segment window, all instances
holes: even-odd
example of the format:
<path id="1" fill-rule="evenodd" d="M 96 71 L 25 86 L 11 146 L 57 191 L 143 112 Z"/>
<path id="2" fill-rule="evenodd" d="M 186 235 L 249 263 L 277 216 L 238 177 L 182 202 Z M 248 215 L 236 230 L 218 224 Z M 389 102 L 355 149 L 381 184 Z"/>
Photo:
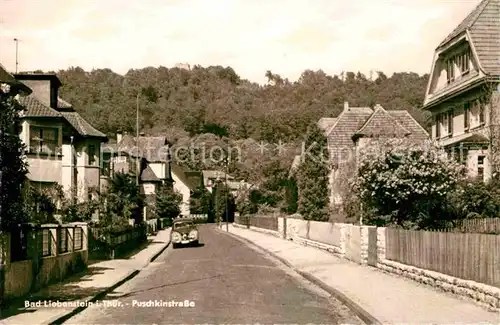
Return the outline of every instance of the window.
<path id="1" fill-rule="evenodd" d="M 461 162 L 462 164 L 467 165 L 468 159 L 468 150 L 467 148 L 463 148 L 462 151 L 461 158 L 460 156 Z"/>
<path id="2" fill-rule="evenodd" d="M 454 58 L 452 58 L 446 61 L 447 83 L 449 84 L 453 82 L 455 78 L 455 74 L 454 67 L 455 66 L 454 62 Z"/>
<path id="3" fill-rule="evenodd" d="M 484 105 L 482 103 L 478 102 L 479 108 L 479 122 L 482 126 L 485 122 L 485 118 Z"/>
<path id="4" fill-rule="evenodd" d="M 96 162 L 96 149 L 95 145 L 89 145 L 88 150 L 88 161 L 89 165 L 94 166 Z"/>
<path id="5" fill-rule="evenodd" d="M 58 128 L 46 128 L 30 126 L 30 140 L 29 149 L 31 153 L 45 153 L 49 154 L 52 153 L 56 153 L 58 148 Z"/>
<path id="6" fill-rule="evenodd" d="M 440 130 L 441 126 L 441 115 L 439 114 L 437 115 L 436 116 L 436 138 L 439 138 L 441 134 Z"/>
<path id="7" fill-rule="evenodd" d="M 453 134 L 453 119 L 454 113 L 453 115 L 453 110 L 449 110 L 451 111 L 448 111 L 447 115 L 448 129 L 448 133 L 449 135 Z"/>
<path id="8" fill-rule="evenodd" d="M 479 178 L 484 178 L 484 162 L 485 156 L 478 156 L 478 161 L 477 174 Z"/>
<path id="9" fill-rule="evenodd" d="M 458 64 L 460 68 L 461 74 L 462 76 L 467 75 L 470 71 L 470 50 L 468 50 L 458 56 Z"/>
<path id="10" fill-rule="evenodd" d="M 469 129 L 470 121 L 470 103 L 468 102 L 464 104 L 464 129 L 467 131 Z"/>

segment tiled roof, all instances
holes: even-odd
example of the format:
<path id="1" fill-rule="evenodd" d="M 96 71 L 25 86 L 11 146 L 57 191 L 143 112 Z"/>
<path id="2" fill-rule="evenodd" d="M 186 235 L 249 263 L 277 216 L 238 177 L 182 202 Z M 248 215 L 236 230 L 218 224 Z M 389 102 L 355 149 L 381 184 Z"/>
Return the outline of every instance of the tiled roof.
<path id="1" fill-rule="evenodd" d="M 494 75 L 500 75 L 500 37 L 497 35 L 500 35 L 500 0 L 483 0 L 441 43 L 438 48 L 442 47 L 461 34 L 468 30 L 471 36 L 471 40 L 475 48 L 481 65 L 484 69 L 486 73 Z"/>
<path id="2" fill-rule="evenodd" d="M 356 132 L 354 136 L 366 136 L 370 137 L 377 136 L 400 137 L 404 137 L 410 134 L 410 131 L 403 127 L 399 122 L 392 118 L 390 114 L 384 109 L 380 106 L 378 106 L 362 127 Z"/>
<path id="3" fill-rule="evenodd" d="M 364 108 L 352 107 L 342 111 L 336 122 L 327 135 L 328 139 L 328 146 L 331 159 L 335 161 L 347 159 L 345 155 L 350 154 L 349 151 L 354 148 L 354 144 L 352 137 L 363 125 L 368 119 L 372 115 L 373 111 L 369 108 Z"/>
<path id="4" fill-rule="evenodd" d="M 146 182 L 160 182 L 162 181 L 158 178 L 149 165 L 147 165 L 145 169 L 141 172 L 141 181 Z"/>
<path id="5" fill-rule="evenodd" d="M 58 98 L 57 104 L 57 108 L 60 109 L 71 109 L 72 107 L 72 105 L 64 100 L 60 98 Z"/>
<path id="6" fill-rule="evenodd" d="M 318 127 L 325 131 L 325 133 L 328 132 L 335 123 L 337 119 L 338 118 L 321 118 L 318 122 Z"/>
<path id="7" fill-rule="evenodd" d="M 31 95 L 24 97 L 20 97 L 19 100 L 20 104 L 25 107 L 25 111 L 23 115 L 25 117 L 63 117 L 60 113 L 54 109 L 46 105 L 39 100 L 33 95 Z"/>
<path id="8" fill-rule="evenodd" d="M 80 135 L 87 137 L 94 137 L 103 138 L 107 139 L 107 136 L 103 133 L 96 129 L 76 112 L 74 110 L 69 112 L 62 112 L 60 113 L 70 124 Z"/>
<path id="9" fill-rule="evenodd" d="M 409 136 L 410 138 L 420 140 L 425 140 L 429 139 L 429 135 L 427 131 L 414 119 L 408 111 L 404 110 L 389 110 L 388 113 L 397 121 L 404 127 L 412 133 Z"/>
<path id="10" fill-rule="evenodd" d="M 333 161 L 344 161 L 351 154 L 355 144 L 353 140 L 353 136 L 374 136 L 407 137 L 418 140 L 426 140 L 430 138 L 427 132 L 407 111 L 402 110 L 387 111 L 378 104 L 373 112 L 370 108 L 348 108 L 341 113 L 327 136 L 330 156 Z M 296 156 L 293 163 L 291 172 L 293 172 L 293 166 L 300 162 L 300 156 Z"/>
<path id="11" fill-rule="evenodd" d="M 172 163 L 171 162 L 171 167 L 172 173 L 176 175 L 179 180 L 187 186 L 190 190 L 194 190 L 202 185 L 202 174 L 201 172 L 191 171 L 186 171 L 180 166 L 176 164 Z"/>
<path id="12" fill-rule="evenodd" d="M 169 147 L 167 142 L 167 138 L 163 136 L 157 137 L 152 137 L 140 136 L 136 145 L 136 137 L 129 135 L 124 135 L 118 146 L 117 150 L 120 151 L 130 153 L 128 154 L 136 156 L 138 155 L 144 158 L 149 162 L 164 162 L 168 161 L 168 153 Z"/>

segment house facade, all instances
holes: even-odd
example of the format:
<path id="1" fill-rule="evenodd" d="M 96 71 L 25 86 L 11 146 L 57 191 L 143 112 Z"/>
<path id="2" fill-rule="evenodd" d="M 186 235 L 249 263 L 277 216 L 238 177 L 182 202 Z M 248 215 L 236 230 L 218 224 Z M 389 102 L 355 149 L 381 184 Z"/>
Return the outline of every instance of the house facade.
<path id="1" fill-rule="evenodd" d="M 499 168 L 498 149 L 500 117 L 500 44 L 499 40 L 500 30 L 500 0 L 483 0 L 439 45 L 435 51 L 423 107 L 433 114 L 432 137 L 449 155 L 467 167 L 469 176 L 478 177 L 487 182 Z"/>
<path id="2" fill-rule="evenodd" d="M 182 195 L 182 201 L 180 209 L 181 211 L 181 215 L 186 217 L 190 215 L 190 205 L 191 197 L 195 190 L 203 186 L 203 178 L 201 172 L 191 171 L 186 171 L 180 166 L 172 162 L 171 166 L 172 170 L 173 184 L 173 189 Z"/>
<path id="3" fill-rule="evenodd" d="M 426 130 L 405 110 L 385 110 L 381 105 L 376 105 L 373 109 L 369 107 L 350 107 L 345 101 L 343 111 L 335 118 L 323 118 L 317 123 L 327 138 L 331 171 L 329 176 L 330 204 L 332 208 L 339 209 L 342 205 L 347 180 L 357 171 L 357 159 L 359 150 L 373 141 L 402 138 L 410 139 L 416 143 L 430 140 Z M 292 176 L 299 166 L 301 156 L 296 156 L 291 169 Z"/>
<path id="4" fill-rule="evenodd" d="M 146 218 L 153 215 L 156 201 L 156 195 L 161 185 L 170 185 L 176 191 L 182 195 L 182 202 L 180 208 L 182 216 L 189 216 L 190 212 L 190 201 L 192 193 L 199 187 L 203 185 L 203 178 L 201 172 L 187 171 L 180 166 L 171 162 L 170 155 L 170 145 L 166 137 L 160 136 L 146 136 L 142 133 L 137 139 L 133 136 L 119 132 L 117 135 L 117 143 L 106 146 L 103 155 L 103 162 L 102 169 L 107 172 L 104 177 L 112 178 L 114 174 L 119 172 L 128 174 L 138 178 L 141 191 L 146 197 L 147 205 L 145 213 Z"/>
<path id="5" fill-rule="evenodd" d="M 62 83 L 55 74 L 32 73 L 14 74 L 16 79 L 30 87 L 34 91 L 31 95 L 18 99 L 25 109 L 22 116 L 22 127 L 21 138 L 26 147 L 26 158 L 28 166 L 28 178 L 31 183 L 43 188 L 58 184 L 62 186 L 67 196 L 76 198 L 80 202 L 93 198 L 100 186 L 100 156 L 101 144 L 108 140 L 105 134 L 96 129 L 76 112 L 70 104 L 59 97 L 58 93 Z"/>

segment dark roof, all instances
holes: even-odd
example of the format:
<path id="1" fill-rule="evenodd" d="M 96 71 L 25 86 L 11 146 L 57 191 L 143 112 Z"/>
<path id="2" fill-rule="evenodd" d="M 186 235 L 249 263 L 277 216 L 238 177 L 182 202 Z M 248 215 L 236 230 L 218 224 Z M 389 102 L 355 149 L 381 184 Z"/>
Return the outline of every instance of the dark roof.
<path id="1" fill-rule="evenodd" d="M 18 81 L 15 77 L 6 70 L 4 66 L 0 63 L 0 83 L 5 83 L 11 86 L 15 90 L 19 91 L 25 95 L 28 95 L 32 93 L 32 90 L 28 87 L 22 83 Z"/>
<path id="2" fill-rule="evenodd" d="M 105 139 L 108 137 L 103 133 L 96 129 L 76 112 L 71 110 L 70 112 L 59 112 L 79 134 L 84 137 L 95 137 Z"/>
<path id="3" fill-rule="evenodd" d="M 163 136 L 153 137 L 143 136 L 139 136 L 137 146 L 136 143 L 136 138 L 130 135 L 124 135 L 117 148 L 118 151 L 125 152 L 131 155 L 135 156 L 139 156 L 146 159 L 149 162 L 164 162 L 168 161 L 168 152 L 169 148 L 167 138 Z"/>
<path id="4" fill-rule="evenodd" d="M 408 136 L 411 132 L 401 125 L 399 122 L 392 118 L 390 114 L 384 109 L 380 106 L 378 106 L 373 113 L 367 120 L 363 126 L 352 136 L 355 137 L 359 137 L 366 136 L 370 137 L 377 136 L 400 137 Z"/>
<path id="5" fill-rule="evenodd" d="M 202 174 L 201 172 L 193 171 L 186 171 L 180 166 L 176 164 L 172 163 L 171 164 L 171 172 L 177 176 L 181 182 L 185 184 L 190 190 L 194 190 L 200 187 L 203 183 L 203 179 Z"/>
<path id="6" fill-rule="evenodd" d="M 43 103 L 39 100 L 33 95 L 28 96 L 19 98 L 20 104 L 26 108 L 23 114 L 24 117 L 62 117 L 62 115 L 56 110 Z"/>
<path id="7" fill-rule="evenodd" d="M 337 120 L 328 133 L 328 146 L 331 159 L 337 160 L 347 158 L 342 156 L 349 153 L 344 151 L 354 148 L 354 143 L 352 137 L 363 125 L 371 115 L 374 112 L 369 108 L 364 108 L 352 107 L 346 110 L 345 110 L 338 116 Z"/>
<path id="8" fill-rule="evenodd" d="M 149 165 L 147 165 L 145 169 L 142 171 L 141 176 L 141 181 L 146 182 L 161 182 L 161 181 L 155 174 Z"/>
<path id="9" fill-rule="evenodd" d="M 351 107 L 342 112 L 328 134 L 327 133 L 328 145 L 331 159 L 337 161 L 341 159 L 346 159 L 355 144 L 353 140 L 357 137 L 362 136 L 381 136 L 402 137 L 406 136 L 412 139 L 419 140 L 425 140 L 429 138 L 428 134 L 425 130 L 407 111 L 401 110 L 387 111 L 379 105 L 377 105 L 375 111 L 368 108 Z"/>
<path id="10" fill-rule="evenodd" d="M 483 0 L 439 45 L 438 49 L 444 46 L 457 37 L 467 31 L 471 34 L 471 39 L 479 59 L 480 64 L 484 69 L 487 74 L 500 75 L 500 38 L 497 36 L 500 35 L 500 0 Z"/>

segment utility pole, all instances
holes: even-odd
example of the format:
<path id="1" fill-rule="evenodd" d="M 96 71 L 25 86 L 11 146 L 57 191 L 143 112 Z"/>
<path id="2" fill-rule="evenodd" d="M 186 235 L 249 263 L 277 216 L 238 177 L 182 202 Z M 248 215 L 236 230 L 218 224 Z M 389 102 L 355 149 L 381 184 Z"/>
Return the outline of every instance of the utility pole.
<path id="1" fill-rule="evenodd" d="M 17 75 L 18 71 L 18 62 L 19 64 L 18 59 L 18 39 L 16 38 L 14 38 L 14 41 L 16 45 L 16 54 L 15 52 L 16 56 L 15 54 L 16 62 L 16 66 L 15 71 Z"/>
<path id="2" fill-rule="evenodd" d="M 229 227 L 228 229 L 229 224 L 228 220 L 229 214 L 229 209 L 228 194 L 229 190 L 227 182 L 228 182 L 228 177 L 227 177 L 229 161 L 229 147 L 228 149 L 228 156 L 226 157 L 225 166 L 225 199 L 226 205 L 225 203 L 226 215 L 226 231 L 229 232 Z"/>
<path id="3" fill-rule="evenodd" d="M 136 101 L 136 155 L 137 153 L 136 162 L 136 185 L 139 186 L 139 172 L 140 166 L 139 161 L 139 153 L 138 155 L 139 149 L 138 145 L 139 143 L 139 98 L 140 94 L 138 90 Z"/>

